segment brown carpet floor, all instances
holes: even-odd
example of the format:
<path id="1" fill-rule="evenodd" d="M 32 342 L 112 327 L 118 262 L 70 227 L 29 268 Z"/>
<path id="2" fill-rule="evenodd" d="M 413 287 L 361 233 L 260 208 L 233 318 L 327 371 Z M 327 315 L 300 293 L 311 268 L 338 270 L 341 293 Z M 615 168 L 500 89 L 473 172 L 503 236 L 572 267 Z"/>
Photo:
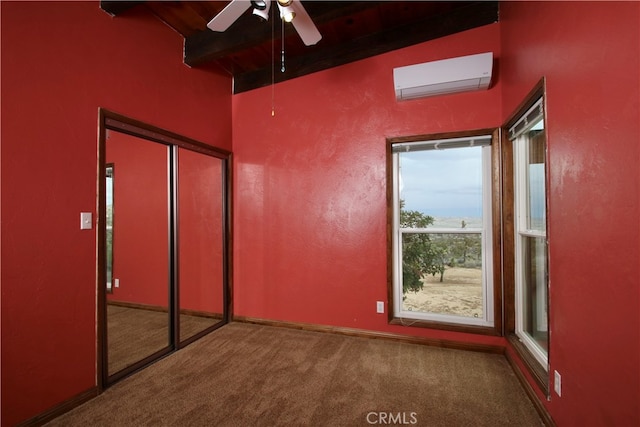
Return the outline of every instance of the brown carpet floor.
<path id="1" fill-rule="evenodd" d="M 102 395 L 47 424 L 51 426 L 368 426 L 374 420 L 380 425 L 382 415 L 389 425 L 391 419 L 419 426 L 541 426 L 541 421 L 503 356 L 379 340 L 240 323 L 231 323 L 106 390 Z"/>

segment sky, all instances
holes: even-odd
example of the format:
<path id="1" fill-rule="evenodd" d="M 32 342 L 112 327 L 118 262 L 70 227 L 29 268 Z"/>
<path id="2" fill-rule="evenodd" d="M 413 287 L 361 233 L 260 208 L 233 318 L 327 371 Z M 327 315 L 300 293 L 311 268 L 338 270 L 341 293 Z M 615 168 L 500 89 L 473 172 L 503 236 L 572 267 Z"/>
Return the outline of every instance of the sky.
<path id="1" fill-rule="evenodd" d="M 467 147 L 441 150 L 434 150 L 400 153 L 401 199 L 405 201 L 405 210 L 415 210 L 434 217 L 481 218 L 482 214 L 482 164 L 481 147 Z"/>
<path id="2" fill-rule="evenodd" d="M 401 192 L 400 197 L 405 203 L 405 209 L 418 211 L 435 218 L 482 219 L 482 147 L 466 147 L 440 150 L 430 150 L 399 153 L 400 158 Z M 528 198 L 527 205 L 528 229 L 544 229 L 545 217 L 545 197 L 544 164 L 528 164 L 527 171 L 529 188 L 527 190 Z M 471 225 L 475 225 L 476 221 L 467 221 Z M 449 226 L 455 222 L 444 222 Z"/>
<path id="3" fill-rule="evenodd" d="M 113 204 L 113 179 L 107 177 L 106 182 L 106 205 L 109 206 Z"/>

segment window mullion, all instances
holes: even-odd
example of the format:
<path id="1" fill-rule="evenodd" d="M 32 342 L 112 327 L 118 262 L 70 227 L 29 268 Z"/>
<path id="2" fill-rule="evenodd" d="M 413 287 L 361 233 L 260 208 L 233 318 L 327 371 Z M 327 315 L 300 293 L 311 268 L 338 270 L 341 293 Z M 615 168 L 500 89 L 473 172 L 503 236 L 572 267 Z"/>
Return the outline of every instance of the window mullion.
<path id="1" fill-rule="evenodd" d="M 524 237 L 544 238 L 546 237 L 546 233 L 545 231 L 526 229 L 522 230 L 518 230 L 518 234 Z"/>

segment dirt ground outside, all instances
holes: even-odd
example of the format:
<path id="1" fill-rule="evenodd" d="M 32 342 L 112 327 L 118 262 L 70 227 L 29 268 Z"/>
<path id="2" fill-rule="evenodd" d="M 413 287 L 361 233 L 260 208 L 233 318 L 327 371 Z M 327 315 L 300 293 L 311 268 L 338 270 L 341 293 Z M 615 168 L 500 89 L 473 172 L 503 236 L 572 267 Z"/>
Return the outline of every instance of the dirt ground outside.
<path id="1" fill-rule="evenodd" d="M 466 268 L 452 267 L 445 270 L 443 283 L 439 282 L 439 275 L 433 276 L 429 275 L 423 280 L 424 286 L 422 290 L 416 293 L 408 292 L 403 304 L 405 310 L 455 315 L 469 317 L 483 317 L 482 296 L 482 272 L 480 268 Z"/>

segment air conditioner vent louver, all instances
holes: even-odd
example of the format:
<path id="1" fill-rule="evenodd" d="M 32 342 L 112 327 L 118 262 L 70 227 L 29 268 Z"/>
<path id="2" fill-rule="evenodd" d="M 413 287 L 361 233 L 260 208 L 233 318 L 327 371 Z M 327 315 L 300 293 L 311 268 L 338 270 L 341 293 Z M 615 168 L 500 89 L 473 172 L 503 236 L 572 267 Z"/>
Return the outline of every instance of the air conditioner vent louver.
<path id="1" fill-rule="evenodd" d="M 404 100 L 476 90 L 488 89 L 491 82 L 493 59 L 493 53 L 485 53 L 401 67 L 394 69 L 394 83 L 397 100 Z"/>

